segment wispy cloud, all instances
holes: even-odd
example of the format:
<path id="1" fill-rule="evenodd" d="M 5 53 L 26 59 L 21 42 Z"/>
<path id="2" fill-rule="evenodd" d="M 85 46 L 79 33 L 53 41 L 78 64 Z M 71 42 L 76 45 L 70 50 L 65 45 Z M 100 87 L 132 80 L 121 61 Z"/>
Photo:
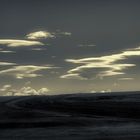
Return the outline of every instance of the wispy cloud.
<path id="1" fill-rule="evenodd" d="M 70 36 L 73 34 L 69 32 L 63 32 L 59 31 L 54 34 L 58 35 L 69 36 Z"/>
<path id="2" fill-rule="evenodd" d="M 39 51 L 46 50 L 46 48 L 32 48 L 31 50 L 35 51 Z"/>
<path id="3" fill-rule="evenodd" d="M 129 80 L 134 80 L 134 78 L 126 77 L 128 78 L 119 78 L 118 80 L 124 81 L 124 80 L 128 81 Z"/>
<path id="4" fill-rule="evenodd" d="M 0 75 L 9 75 L 14 77 L 18 79 L 28 78 L 39 77 L 37 76 L 42 76 L 42 74 L 38 74 L 37 72 L 43 70 L 51 69 L 55 67 L 48 66 L 44 66 L 30 65 L 21 65 L 19 66 L 14 66 L 11 68 L 5 70 L 1 70 L 0 73 Z"/>
<path id="5" fill-rule="evenodd" d="M 85 80 L 87 79 L 82 77 L 77 73 L 71 73 L 69 74 L 68 74 L 60 76 L 60 78 L 72 79 Z"/>
<path id="6" fill-rule="evenodd" d="M 93 57 L 78 59 L 67 59 L 64 61 L 69 62 L 70 62 L 74 64 L 81 65 L 69 70 L 66 75 L 61 76 L 61 78 L 67 78 L 71 77 L 71 75 L 79 76 L 83 77 L 83 76 L 82 73 L 85 72 L 90 69 L 93 71 L 93 73 L 89 73 L 91 74 L 95 74 L 94 73 L 94 70 L 98 68 L 99 69 L 96 75 L 90 75 L 89 77 L 101 77 L 117 75 L 124 74 L 126 73 L 123 70 L 130 67 L 136 66 L 136 64 L 123 63 L 125 62 L 121 61 L 129 58 L 133 56 L 140 56 L 140 49 L 138 48 L 133 48 L 135 49 L 126 50 L 119 53 L 103 56 L 97 57 Z M 86 77 L 86 76 L 84 77 L 85 79 Z"/>
<path id="7" fill-rule="evenodd" d="M 0 66 L 7 66 L 16 65 L 16 63 L 4 62 L 0 62 Z"/>
<path id="8" fill-rule="evenodd" d="M 2 50 L 0 50 L 0 53 L 15 53 L 15 51 Z"/>
<path id="9" fill-rule="evenodd" d="M 44 44 L 38 41 L 35 41 L 23 40 L 9 39 L 0 39 L 0 45 L 5 45 L 9 47 L 18 47 L 29 46 L 33 46 L 44 45 Z"/>

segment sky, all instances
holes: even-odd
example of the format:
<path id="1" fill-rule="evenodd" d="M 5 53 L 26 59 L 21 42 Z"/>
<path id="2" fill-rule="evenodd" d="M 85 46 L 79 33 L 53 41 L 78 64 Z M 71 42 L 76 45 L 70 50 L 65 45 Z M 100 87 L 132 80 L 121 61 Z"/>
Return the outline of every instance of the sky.
<path id="1" fill-rule="evenodd" d="M 109 92 L 128 91 L 136 91 L 140 90 L 139 82 L 140 83 L 140 33 L 140 17 L 139 19 L 140 11 L 140 1 L 136 0 L 58 0 L 1 0 L 0 3 L 0 78 L 0 95 L 33 95 L 79 93 Z"/>

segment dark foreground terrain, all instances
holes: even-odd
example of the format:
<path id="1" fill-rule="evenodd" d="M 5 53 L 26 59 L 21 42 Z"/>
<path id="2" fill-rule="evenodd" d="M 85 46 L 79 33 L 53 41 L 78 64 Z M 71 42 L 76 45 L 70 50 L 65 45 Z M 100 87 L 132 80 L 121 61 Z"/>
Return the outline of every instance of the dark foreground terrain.
<path id="1" fill-rule="evenodd" d="M 93 94 L 74 94 L 64 95 L 46 96 L 42 96 L 6 97 L 0 97 L 0 140 L 6 140 L 4 139 L 15 140 L 123 140 L 140 140 L 140 92 L 127 92 L 123 93 L 115 93 Z"/>

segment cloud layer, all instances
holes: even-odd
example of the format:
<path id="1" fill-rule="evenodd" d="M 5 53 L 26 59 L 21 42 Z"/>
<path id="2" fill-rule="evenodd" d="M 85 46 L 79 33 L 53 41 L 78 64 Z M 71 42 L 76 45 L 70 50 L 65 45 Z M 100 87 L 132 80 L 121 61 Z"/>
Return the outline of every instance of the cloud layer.
<path id="1" fill-rule="evenodd" d="M 19 65 L 21 66 L 17 65 L 19 66 L 14 66 L 8 69 L 2 70 L 0 71 L 0 75 L 9 75 L 14 77 L 18 79 L 28 78 L 39 77 L 37 76 L 42 76 L 42 74 L 38 74 L 37 72 L 43 70 L 51 69 L 55 67 L 48 66 L 44 66 L 30 65 Z"/>
<path id="2" fill-rule="evenodd" d="M 61 78 L 71 78 L 71 76 L 75 77 L 79 76 L 83 78 L 87 78 L 87 79 L 95 77 L 94 78 L 100 77 L 101 78 L 108 76 L 111 76 L 125 74 L 125 72 L 123 70 L 127 68 L 136 66 L 136 64 L 124 63 L 125 62 L 121 61 L 129 58 L 133 56 L 140 56 L 140 47 L 132 49 L 123 51 L 120 53 L 113 54 L 105 56 L 96 57 L 92 57 L 79 59 L 67 59 L 64 61 L 69 62 L 74 64 L 81 65 L 69 70 L 66 75 L 62 75 Z M 90 73 L 89 71 L 90 69 Z M 86 72 L 87 70 L 87 74 Z"/>

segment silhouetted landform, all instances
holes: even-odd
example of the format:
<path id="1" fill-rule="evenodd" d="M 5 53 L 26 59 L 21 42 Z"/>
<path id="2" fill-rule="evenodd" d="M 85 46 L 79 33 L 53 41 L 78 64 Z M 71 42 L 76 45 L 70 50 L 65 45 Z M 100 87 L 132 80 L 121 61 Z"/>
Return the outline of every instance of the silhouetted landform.
<path id="1" fill-rule="evenodd" d="M 87 116 L 91 115 L 104 116 L 112 116 L 116 117 L 133 118 L 139 118 L 140 116 L 140 96 L 138 91 L 138 95 L 137 92 L 130 95 L 125 95 L 126 93 L 119 95 L 119 93 L 115 95 L 108 93 L 110 94 L 99 94 L 101 95 L 95 94 L 90 94 L 64 95 L 45 97 L 36 97 L 29 98 L 25 100 L 20 101 L 15 103 L 16 105 L 17 106 L 23 108 L 37 109 L 45 111 L 52 111 L 59 112 L 68 113 L 76 115 L 83 115 Z"/>
<path id="2" fill-rule="evenodd" d="M 127 140 L 132 139 L 140 139 L 140 122 L 140 92 L 125 92 L 119 93 L 87 93 L 71 94 L 47 96 L 30 96 L 0 97 L 0 139 L 4 138 L 8 138 L 12 135 L 15 139 L 20 138 L 21 134 L 26 132 L 26 129 L 30 129 L 30 132 L 34 132 L 37 128 L 39 132 L 44 134 L 38 134 L 32 133 L 32 137 L 22 136 L 28 139 L 34 139 L 34 137 L 45 136 L 41 139 L 55 139 L 54 135 L 55 136 L 60 134 L 59 128 L 60 129 L 67 132 L 62 135 L 65 139 L 85 139 L 89 134 L 84 132 L 88 130 L 94 134 L 89 133 L 91 138 L 98 139 L 110 139 L 117 140 L 118 136 L 121 136 L 118 138 L 127 138 Z M 53 136 L 47 137 L 50 134 L 46 134 L 53 128 L 55 128 L 50 132 Z M 74 130 L 74 135 L 70 135 L 70 130 Z M 77 132 L 77 129 L 86 129 L 83 133 L 83 130 Z M 7 135 L 6 134 L 7 131 L 12 132 Z M 86 137 L 84 138 L 81 133 L 85 134 Z M 101 138 L 101 131 L 104 134 Z M 96 133 L 98 129 L 99 134 Z M 43 130 L 40 132 L 41 128 Z"/>

